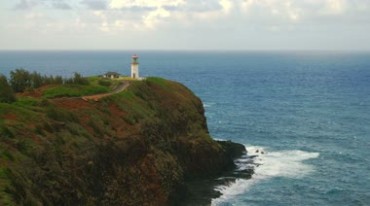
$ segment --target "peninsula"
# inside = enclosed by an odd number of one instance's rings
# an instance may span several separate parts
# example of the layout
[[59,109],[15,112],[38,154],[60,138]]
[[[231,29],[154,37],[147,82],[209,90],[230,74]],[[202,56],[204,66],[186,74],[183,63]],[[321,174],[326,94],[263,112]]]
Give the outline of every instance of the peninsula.
[[[147,78],[141,81],[133,81],[121,87],[120,81],[112,79],[106,80],[96,77],[84,78],[85,85],[72,84],[68,85],[45,86],[17,93],[17,100],[3,101],[0,106],[0,205],[177,205],[190,194],[187,183],[198,179],[214,177],[234,168],[233,159],[245,153],[244,146],[235,143],[214,141],[209,134],[201,100],[182,84],[160,78]],[[98,93],[111,93],[94,101],[80,97],[97,93],[92,91],[98,91]],[[117,86],[121,89],[112,92]]]

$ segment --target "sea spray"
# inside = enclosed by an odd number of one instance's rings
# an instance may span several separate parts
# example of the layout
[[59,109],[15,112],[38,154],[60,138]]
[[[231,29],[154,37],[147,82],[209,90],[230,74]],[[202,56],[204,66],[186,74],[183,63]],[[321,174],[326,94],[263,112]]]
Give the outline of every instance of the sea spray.
[[238,167],[237,171],[248,169],[253,169],[254,173],[251,179],[246,179],[240,178],[229,184],[218,186],[214,189],[223,194],[218,198],[212,200],[212,205],[216,206],[231,202],[231,199],[236,196],[245,193],[254,185],[261,181],[265,181],[271,178],[277,177],[300,178],[312,172],[316,169],[311,165],[304,162],[305,160],[317,158],[320,153],[302,151],[300,150],[293,150],[271,151],[267,148],[255,146],[245,146],[249,154],[235,161]]

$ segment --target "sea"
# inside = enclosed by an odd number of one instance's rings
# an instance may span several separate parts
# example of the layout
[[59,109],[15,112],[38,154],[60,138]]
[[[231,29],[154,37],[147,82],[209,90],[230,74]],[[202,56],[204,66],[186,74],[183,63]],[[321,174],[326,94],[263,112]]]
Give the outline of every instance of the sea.
[[17,68],[21,68],[50,75],[72,76],[75,71],[83,75],[99,75],[109,71],[129,75],[131,56],[136,53],[139,57],[140,76],[157,76],[181,82],[192,90],[203,101],[210,133],[214,139],[231,140],[245,145],[250,161],[237,161],[238,167],[247,167],[255,169],[251,178],[239,178],[227,184],[214,186],[214,190],[219,191],[221,195],[210,200],[210,204],[216,206],[230,206],[329,205],[370,205],[370,52],[308,51],[0,51],[0,73],[9,76],[9,71]]

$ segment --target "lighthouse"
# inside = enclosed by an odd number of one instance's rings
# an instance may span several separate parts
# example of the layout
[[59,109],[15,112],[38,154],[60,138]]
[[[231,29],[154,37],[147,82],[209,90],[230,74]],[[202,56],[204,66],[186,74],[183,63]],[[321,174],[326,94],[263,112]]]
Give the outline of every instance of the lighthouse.
[[135,79],[139,79],[140,78],[139,75],[139,68],[138,57],[136,54],[132,56],[131,71],[131,78]]

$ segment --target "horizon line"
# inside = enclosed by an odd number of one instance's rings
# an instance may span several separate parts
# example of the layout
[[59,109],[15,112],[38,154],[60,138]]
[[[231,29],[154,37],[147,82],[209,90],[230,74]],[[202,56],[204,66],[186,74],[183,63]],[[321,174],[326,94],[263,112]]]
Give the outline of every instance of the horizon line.
[[365,50],[357,49],[359,50],[341,49],[0,49],[0,52],[141,52],[139,51],[145,52],[149,51],[154,52],[338,52],[349,53],[353,52],[356,53],[361,52],[365,53],[370,52],[370,50]]

